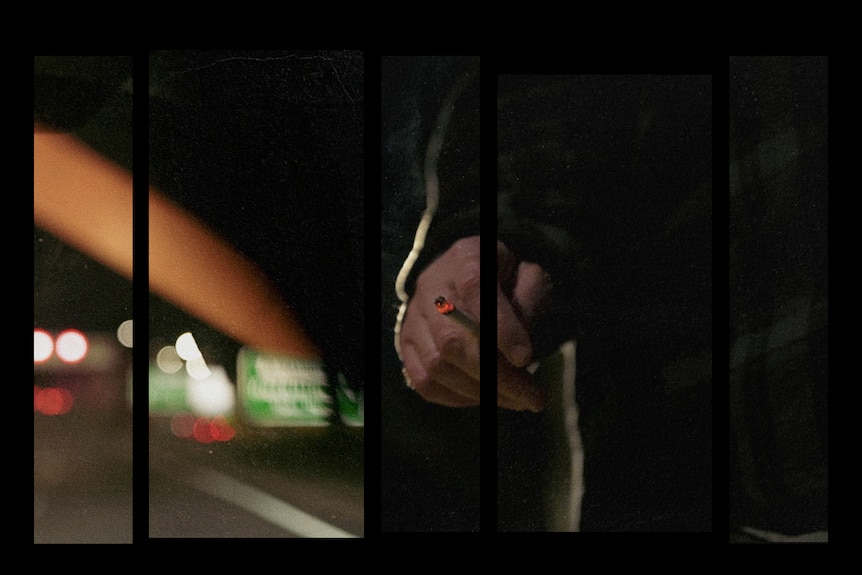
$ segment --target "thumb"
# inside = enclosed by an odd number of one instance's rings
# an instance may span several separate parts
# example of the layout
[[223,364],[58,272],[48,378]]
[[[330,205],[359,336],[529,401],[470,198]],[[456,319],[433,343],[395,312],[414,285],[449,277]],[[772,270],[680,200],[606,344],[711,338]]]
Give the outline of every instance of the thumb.
[[511,302],[504,292],[502,288],[498,283],[497,292],[497,347],[504,357],[513,365],[517,367],[524,367],[530,364],[533,352],[531,341],[528,333],[514,309]]

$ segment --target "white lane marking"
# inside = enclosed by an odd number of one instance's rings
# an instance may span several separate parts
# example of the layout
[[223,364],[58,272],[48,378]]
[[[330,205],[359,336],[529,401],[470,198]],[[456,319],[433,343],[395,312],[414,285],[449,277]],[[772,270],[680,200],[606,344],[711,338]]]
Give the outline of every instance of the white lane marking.
[[353,538],[357,536],[344,531],[300,510],[281,500],[262,491],[219,472],[198,467],[192,486],[227,502],[238,506],[268,521],[302,537],[331,538]]

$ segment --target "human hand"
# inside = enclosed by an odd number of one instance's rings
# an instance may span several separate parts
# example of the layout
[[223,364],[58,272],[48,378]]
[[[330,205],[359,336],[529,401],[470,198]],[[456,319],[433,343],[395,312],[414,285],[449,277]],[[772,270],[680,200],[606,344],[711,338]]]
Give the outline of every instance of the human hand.
[[498,406],[506,409],[540,411],[545,407],[547,399],[545,390],[540,387],[527,369],[533,358],[533,350],[530,332],[538,317],[544,310],[550,296],[552,286],[549,275],[537,264],[518,260],[506,246],[498,241],[497,246],[498,265],[497,274],[497,374]]
[[427,401],[451,407],[475,406],[479,404],[479,337],[466,328],[436,311],[435,302],[441,294],[465,314],[479,322],[480,296],[480,262],[479,235],[459,240],[427,267],[417,278],[415,291],[409,302],[400,333],[403,364],[408,384]]

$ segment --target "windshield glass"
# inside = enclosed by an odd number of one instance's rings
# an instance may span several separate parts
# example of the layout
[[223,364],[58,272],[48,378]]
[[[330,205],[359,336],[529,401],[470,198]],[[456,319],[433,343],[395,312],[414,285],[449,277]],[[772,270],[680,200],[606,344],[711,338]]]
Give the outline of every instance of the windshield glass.
[[[364,535],[364,352],[363,259],[363,65],[361,51],[197,52],[169,51],[128,58],[36,58],[35,137],[36,149],[34,439],[35,542],[129,543],[150,537],[360,537]],[[60,336],[72,334],[90,345],[86,360],[65,361]],[[132,268],[150,271],[133,279],[151,290],[148,298],[132,298]],[[132,65],[146,71],[147,84],[132,98]],[[149,213],[132,210],[132,190],[148,197]],[[135,320],[140,341],[133,357],[127,320]],[[148,172],[132,174],[132,148],[150,152],[136,156],[135,166]],[[131,253],[134,218],[134,240],[148,247]],[[146,395],[132,392],[134,384],[146,386]]]
[[[92,203],[86,200],[106,189],[114,189],[121,202],[131,199],[131,62],[122,58],[68,58],[38,57],[35,61],[34,107],[36,126],[34,134],[35,191],[34,260],[34,541],[38,543],[131,543],[133,530],[131,381],[132,377],[132,285],[128,267],[112,269],[116,254],[131,252],[131,228],[132,210],[119,208],[110,219],[102,216],[109,203]],[[111,224],[101,229],[95,223]]]
[[150,55],[149,124],[150,168],[149,261],[151,294],[149,319],[150,475],[149,528],[151,537],[354,537],[363,535],[363,305],[363,241],[362,231],[363,101],[361,54],[350,52],[158,52]]

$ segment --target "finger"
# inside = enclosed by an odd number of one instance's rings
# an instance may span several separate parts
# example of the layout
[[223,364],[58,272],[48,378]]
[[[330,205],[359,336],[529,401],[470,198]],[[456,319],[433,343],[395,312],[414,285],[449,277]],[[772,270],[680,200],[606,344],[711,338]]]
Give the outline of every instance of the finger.
[[499,393],[498,392],[497,399],[497,405],[499,408],[511,410],[516,411],[523,411],[523,408],[520,403],[513,400]]
[[439,315],[428,332],[429,337],[425,339],[420,349],[422,361],[430,378],[435,382],[478,403],[480,374],[479,359],[479,340],[457,323],[447,321],[445,317]]
[[455,367],[468,377],[476,382],[477,386],[480,379],[480,365],[479,338],[459,323],[440,314],[432,324],[431,331],[434,347],[439,353],[443,361]]
[[532,356],[532,346],[530,337],[525,327],[516,313],[509,299],[503,291],[502,287],[498,283],[497,296],[497,347],[509,363],[517,367],[524,367],[530,363]]
[[473,319],[478,323],[480,318],[480,261],[476,258],[461,261],[459,268],[458,274],[454,281],[454,296],[451,301],[463,312]]
[[[513,366],[502,355],[498,355],[497,370],[497,382],[498,396],[502,397],[506,406],[510,409],[541,411],[545,406],[547,399],[545,391],[536,383],[531,375],[524,369]],[[498,399],[498,404],[502,403]]]
[[[414,306],[409,311],[416,311],[415,316],[409,313],[402,328],[402,343],[405,365],[410,373],[413,386],[421,395],[430,401],[451,403],[445,398],[455,394],[477,404],[479,397],[479,385],[478,376],[472,377],[448,361],[441,352],[433,331],[442,329],[434,323],[443,323],[443,330],[451,330],[456,335],[449,338],[449,341],[461,342],[454,336],[469,340],[475,340],[469,334],[465,335],[458,324],[448,325],[443,317],[435,312],[428,318]],[[478,342],[474,341],[475,351],[475,370],[478,375]],[[461,343],[446,343],[451,348],[460,347]],[[450,356],[457,352],[449,351]]]
[[473,378],[455,366],[447,362],[438,354],[425,363],[427,372],[432,381],[439,385],[448,389],[478,404],[480,399],[480,384],[479,380]]
[[497,243],[497,274],[498,282],[505,285],[508,279],[513,278],[517,264],[517,260],[514,255],[503,243],[498,240]]
[[478,405],[478,398],[472,398],[435,380],[420,358],[416,346],[408,342],[404,350],[404,374],[408,385],[426,401],[437,404],[450,407],[464,407]]
[[512,305],[523,324],[528,330],[532,328],[536,318],[548,303],[552,289],[552,284],[549,276],[540,265],[529,262],[520,262],[517,277],[512,293]]

